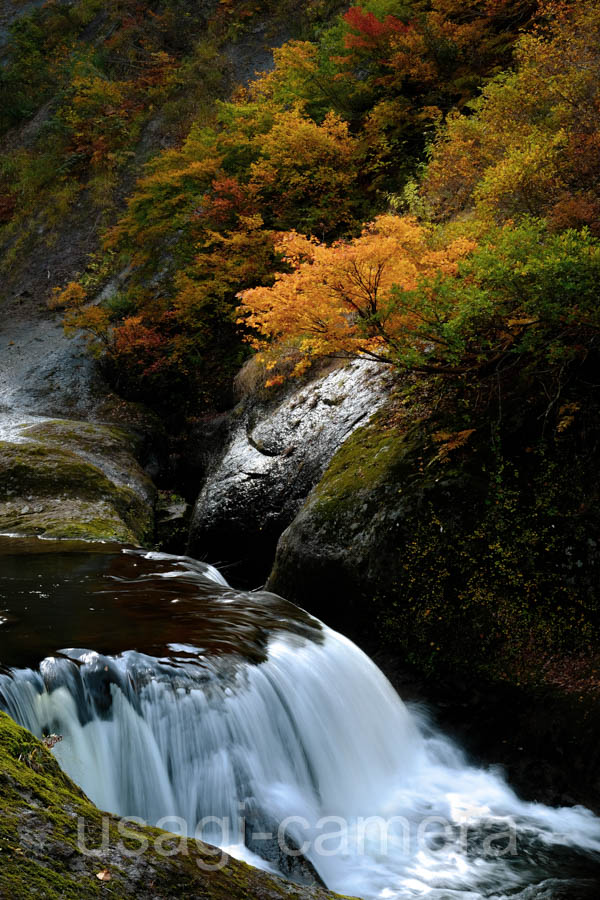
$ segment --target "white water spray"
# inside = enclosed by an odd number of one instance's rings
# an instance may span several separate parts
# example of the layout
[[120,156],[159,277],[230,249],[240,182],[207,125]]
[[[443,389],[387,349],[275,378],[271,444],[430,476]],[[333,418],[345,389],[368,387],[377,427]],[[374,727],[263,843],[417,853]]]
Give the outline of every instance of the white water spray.
[[[350,641],[325,627],[315,642],[283,630],[270,634],[266,661],[251,665],[234,656],[206,659],[184,645],[173,645],[171,657],[158,659],[131,650],[115,658],[73,649],[43,661],[38,671],[22,669],[0,677],[0,704],[19,722],[38,735],[54,731],[64,737],[54,751],[62,766],[100,808],[154,822],[175,816],[190,834],[208,817],[212,817],[202,836],[270,869],[279,864],[271,846],[250,835],[283,826],[279,836],[301,848],[327,886],[342,893],[384,900],[504,897],[544,880],[544,861],[572,851],[600,852],[600,821],[583,808],[555,809],[520,801],[498,774],[469,766],[455,745],[430,729],[406,707],[378,668]],[[199,564],[187,568],[198,577],[225,584],[219,573]],[[182,572],[162,572],[160,577],[173,578]],[[263,863],[247,847],[269,860]]]

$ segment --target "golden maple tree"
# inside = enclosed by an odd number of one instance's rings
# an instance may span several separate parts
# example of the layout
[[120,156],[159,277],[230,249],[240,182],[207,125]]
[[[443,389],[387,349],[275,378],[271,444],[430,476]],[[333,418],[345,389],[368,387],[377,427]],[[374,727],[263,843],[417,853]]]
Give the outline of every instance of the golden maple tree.
[[[294,232],[281,235],[276,247],[291,270],[277,275],[273,287],[258,287],[241,292],[240,321],[249,329],[251,342],[270,370],[282,359],[296,357],[293,375],[301,374],[317,357],[365,357],[387,363],[394,362],[408,340],[423,340],[423,314],[411,303],[402,303],[403,292],[413,292],[421,278],[456,273],[458,264],[476,245],[462,237],[438,249],[431,243],[431,231],[412,218],[385,214],[366,226],[359,237],[351,241],[337,241],[330,245]],[[283,377],[277,374],[267,384],[279,383]]]

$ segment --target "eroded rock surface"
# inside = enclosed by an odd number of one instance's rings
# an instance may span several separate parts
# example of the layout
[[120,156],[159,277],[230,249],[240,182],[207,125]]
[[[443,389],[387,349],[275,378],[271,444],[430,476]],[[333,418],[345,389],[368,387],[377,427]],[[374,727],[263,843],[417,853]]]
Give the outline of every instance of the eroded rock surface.
[[353,431],[379,408],[386,394],[388,372],[377,364],[362,360],[351,362],[299,388],[292,383],[282,399],[270,403],[248,399],[235,410],[230,419],[230,438],[222,455],[214,460],[195,507],[192,523],[189,550],[192,555],[230,566],[227,577],[240,577],[248,584],[248,579],[264,580],[279,536],[292,520],[338,448]]

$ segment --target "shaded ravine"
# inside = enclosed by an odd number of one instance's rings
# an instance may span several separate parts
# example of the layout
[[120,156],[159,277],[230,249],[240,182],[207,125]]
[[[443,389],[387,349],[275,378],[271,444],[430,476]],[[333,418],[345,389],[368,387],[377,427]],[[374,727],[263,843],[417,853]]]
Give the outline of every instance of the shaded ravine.
[[[521,801],[498,774],[470,765],[458,747],[406,707],[376,666],[353,643],[274,594],[233,591],[213,568],[184,558],[112,548],[109,552],[44,553],[39,546],[20,547],[29,552],[5,556],[3,610],[12,635],[10,669],[0,676],[0,706],[38,735],[51,732],[63,735],[53,751],[63,766],[99,806],[192,834],[201,826],[202,837],[268,869],[281,870],[286,862],[276,841],[279,832],[290,848],[301,848],[310,868],[290,868],[294,877],[310,877],[311,867],[330,889],[367,898],[522,898],[595,897],[600,883],[600,821],[583,808],[555,809]],[[42,609],[52,610],[33,651],[29,642]]]

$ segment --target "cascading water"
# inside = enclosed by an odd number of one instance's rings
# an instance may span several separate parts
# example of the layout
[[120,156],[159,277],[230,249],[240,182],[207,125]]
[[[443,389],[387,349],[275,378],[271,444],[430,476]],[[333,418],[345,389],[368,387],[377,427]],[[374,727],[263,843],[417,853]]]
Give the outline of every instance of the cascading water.
[[[96,636],[95,649],[69,649],[47,655],[38,666],[15,665],[0,675],[0,707],[39,736],[50,731],[63,736],[54,751],[62,766],[100,808],[193,834],[200,825],[203,838],[268,869],[287,871],[283,852],[277,850],[277,834],[296,854],[299,850],[330,889],[365,898],[539,898],[595,896],[600,862],[600,821],[583,808],[555,809],[520,801],[498,774],[470,766],[456,747],[406,707],[377,667],[351,642],[288,603],[265,593],[244,594],[230,589],[214,568],[182,558],[119,551],[90,567],[83,557],[70,567],[71,601],[61,632],[78,639],[87,631]],[[55,580],[56,602],[64,592]]]

